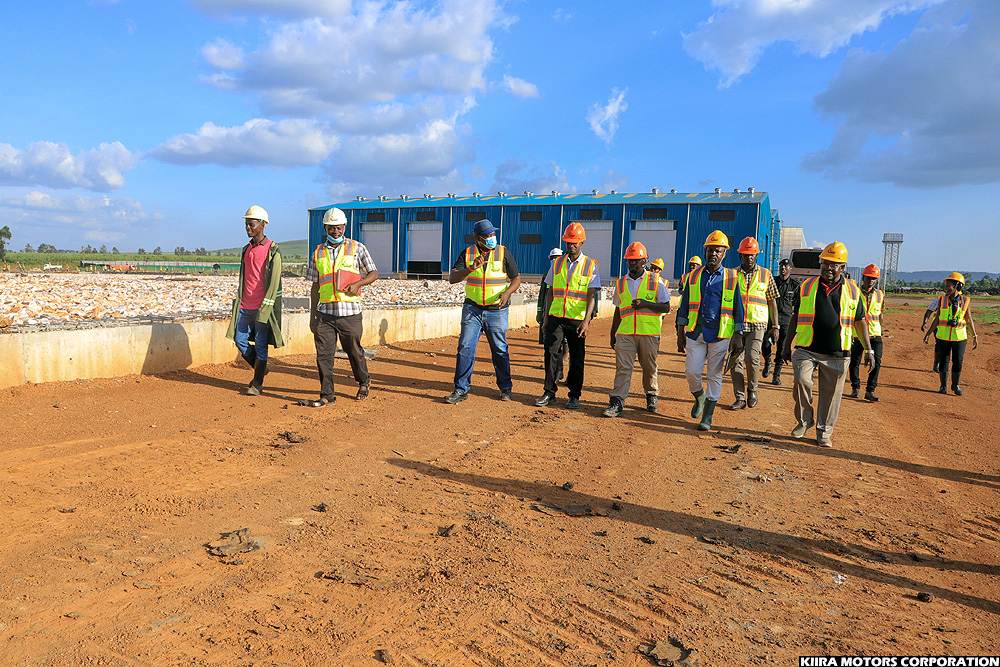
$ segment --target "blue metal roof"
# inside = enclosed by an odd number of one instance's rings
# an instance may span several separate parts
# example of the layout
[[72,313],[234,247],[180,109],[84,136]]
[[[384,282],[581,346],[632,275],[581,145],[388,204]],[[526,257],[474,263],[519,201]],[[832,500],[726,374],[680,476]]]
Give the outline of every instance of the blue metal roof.
[[392,199],[357,200],[317,207],[309,210],[325,210],[335,206],[342,209],[412,208],[458,206],[541,205],[638,204],[759,204],[767,199],[769,193],[740,191],[715,193],[618,193],[599,194],[513,195],[479,195],[434,197],[428,196],[417,198],[403,197]]

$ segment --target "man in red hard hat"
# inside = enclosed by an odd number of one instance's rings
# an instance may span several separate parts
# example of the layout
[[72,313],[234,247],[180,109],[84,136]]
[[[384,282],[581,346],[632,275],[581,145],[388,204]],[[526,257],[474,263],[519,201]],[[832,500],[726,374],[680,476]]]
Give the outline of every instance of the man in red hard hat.
[[[882,334],[884,323],[882,315],[884,292],[876,287],[880,274],[879,267],[874,264],[870,264],[862,270],[861,295],[867,316],[869,338],[874,357],[874,366],[869,370],[864,398],[872,403],[881,400],[874,394],[877,387],[882,355]],[[855,336],[852,343],[849,370],[849,375],[852,389],[850,398],[860,398],[860,365],[864,349],[859,339]]]
[[642,243],[634,242],[627,247],[624,257],[628,267],[628,275],[617,279],[612,301],[615,308],[611,331],[611,346],[616,352],[616,375],[609,405],[601,414],[606,417],[616,417],[622,414],[629,391],[635,362],[637,355],[642,369],[642,380],[646,398],[646,410],[655,413],[658,405],[658,370],[657,361],[663,316],[670,311],[670,297],[665,283],[659,279],[657,271],[647,270],[648,252]]
[[776,301],[779,294],[772,275],[768,268],[757,266],[757,256],[760,251],[757,240],[751,236],[743,240],[738,248],[741,264],[737,272],[740,290],[744,300],[745,323],[742,332],[734,334],[742,338],[742,350],[734,355],[734,360],[731,364],[735,400],[730,409],[735,410],[755,407],[758,402],[758,389],[761,367],[761,347],[766,336],[770,341],[776,340],[779,332]]
[[566,243],[566,254],[556,259],[550,266],[544,280],[550,287],[546,297],[542,327],[545,332],[545,344],[546,352],[544,393],[535,402],[535,406],[544,407],[554,402],[556,394],[556,375],[560,350],[563,340],[567,341],[569,349],[569,369],[566,380],[569,396],[565,408],[578,409],[584,378],[585,340],[596,303],[600,282],[597,262],[581,253],[586,237],[585,230],[580,223],[571,223],[566,229],[562,238]]

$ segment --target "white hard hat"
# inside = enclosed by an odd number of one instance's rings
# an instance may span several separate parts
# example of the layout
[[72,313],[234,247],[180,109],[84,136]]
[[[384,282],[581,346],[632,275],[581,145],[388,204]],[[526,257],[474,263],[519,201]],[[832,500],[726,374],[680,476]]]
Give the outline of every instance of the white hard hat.
[[324,226],[331,225],[347,225],[347,218],[345,212],[338,208],[334,207],[325,211],[323,218],[323,222]]
[[561,257],[564,253],[559,247],[555,247],[549,252],[548,256],[550,259],[556,257]]
[[244,216],[241,216],[245,219],[258,219],[266,223],[269,222],[267,213],[261,206],[254,205],[249,208]]

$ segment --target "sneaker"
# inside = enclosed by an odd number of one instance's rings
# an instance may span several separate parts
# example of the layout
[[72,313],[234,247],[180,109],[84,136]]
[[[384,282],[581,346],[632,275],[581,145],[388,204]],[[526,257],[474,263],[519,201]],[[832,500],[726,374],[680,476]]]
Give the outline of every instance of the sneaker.
[[654,394],[646,394],[646,410],[652,413],[656,413],[658,408],[658,396]]
[[555,395],[553,394],[545,393],[534,402],[534,406],[541,407],[547,406],[555,401]]
[[828,448],[832,448],[832,439],[828,436],[824,434],[817,435],[817,443],[819,447]]
[[575,410],[579,408],[580,404],[578,397],[570,397],[567,401],[565,408],[571,410]]
[[619,399],[612,397],[610,400],[609,405],[601,413],[603,417],[617,417],[621,415],[623,411],[623,402]]
[[462,393],[455,391],[445,397],[445,401],[450,404],[455,404],[462,401],[466,400],[468,398],[467,393]]
[[792,430],[791,435],[796,438],[802,438],[805,434],[814,424],[813,422],[810,422],[806,424],[799,424]]
[[511,390],[501,390],[499,400],[504,401],[511,401],[512,399]]

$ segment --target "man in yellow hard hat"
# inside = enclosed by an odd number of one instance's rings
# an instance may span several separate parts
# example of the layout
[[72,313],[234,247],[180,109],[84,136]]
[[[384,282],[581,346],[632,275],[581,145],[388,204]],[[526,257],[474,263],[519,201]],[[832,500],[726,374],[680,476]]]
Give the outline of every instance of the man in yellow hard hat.
[[644,270],[649,255],[641,242],[633,242],[627,248],[624,256],[628,267],[628,275],[617,279],[612,300],[615,309],[611,330],[611,346],[616,352],[616,376],[608,407],[601,414],[606,417],[616,417],[622,414],[629,391],[635,362],[637,355],[642,369],[642,380],[646,398],[646,410],[655,413],[658,405],[658,370],[657,361],[663,316],[670,311],[670,297],[664,282],[659,280],[655,272]]
[[[864,399],[871,402],[877,402],[881,400],[874,394],[877,387],[882,355],[882,332],[885,324],[882,312],[884,300],[884,292],[876,287],[880,274],[879,266],[871,264],[862,270],[861,294],[865,309],[874,364],[868,374]],[[851,349],[849,376],[851,384],[850,398],[860,398],[860,364],[864,349],[858,338],[854,337]]]
[[758,402],[758,389],[761,367],[761,348],[765,337],[770,341],[776,340],[779,332],[777,305],[778,291],[770,271],[757,265],[757,256],[760,252],[757,240],[753,237],[746,237],[738,248],[741,264],[737,271],[740,290],[744,300],[745,323],[742,332],[734,335],[742,338],[742,352],[734,354],[731,364],[735,400],[730,409],[735,410],[755,407]]
[[939,366],[940,386],[938,393],[946,394],[948,387],[948,362],[950,356],[952,363],[951,388],[955,394],[961,396],[964,392],[959,385],[963,366],[964,354],[967,343],[967,329],[971,329],[974,351],[979,345],[971,310],[971,298],[962,295],[965,281],[964,275],[955,271],[944,280],[944,293],[939,297],[935,316],[931,326],[924,337],[924,342],[928,343],[928,338],[933,332],[936,340],[935,349],[935,362]]
[[687,285],[691,275],[698,267],[702,266],[703,262],[700,256],[695,255],[690,258],[687,265],[687,272],[682,275],[679,282],[679,291],[683,292]]
[[279,246],[265,236],[265,228],[268,223],[268,214],[262,207],[255,205],[249,208],[243,217],[246,231],[249,241],[241,253],[240,274],[237,297],[233,302],[231,320],[226,336],[234,341],[242,357],[254,370],[254,376],[245,393],[249,395],[259,395],[263,388],[264,377],[267,372],[268,343],[277,348],[284,346],[281,328],[281,283],[282,261]]
[[546,355],[544,392],[535,402],[535,406],[544,407],[554,402],[556,394],[556,374],[562,341],[566,340],[569,348],[569,368],[566,381],[569,395],[565,408],[578,409],[584,381],[585,342],[600,286],[600,279],[597,263],[581,252],[586,238],[585,228],[579,223],[571,223],[566,229],[562,238],[566,245],[566,254],[556,259],[551,265],[544,280],[550,287],[547,294],[542,326],[545,332]]
[[[832,434],[839,412],[852,341],[852,329],[857,335],[865,352],[865,365],[870,367],[873,357],[860,289],[854,281],[844,276],[848,253],[844,243],[835,242],[826,246],[820,255],[820,276],[805,280],[799,289],[790,326],[794,334],[787,337],[782,353],[784,360],[793,362],[794,392],[796,424],[792,431],[793,438],[802,438],[811,426],[816,426],[818,444],[822,447],[832,447]],[[818,370],[818,404],[814,410],[812,397],[813,373]]]
[[678,352],[686,355],[685,367],[689,388],[695,398],[691,413],[692,418],[701,418],[698,430],[710,430],[716,405],[721,395],[723,372],[727,350],[741,351],[742,339],[734,335],[744,327],[744,308],[736,270],[721,267],[729,245],[728,237],[718,229],[709,234],[705,242],[706,265],[694,270],[683,292],[676,322]]

